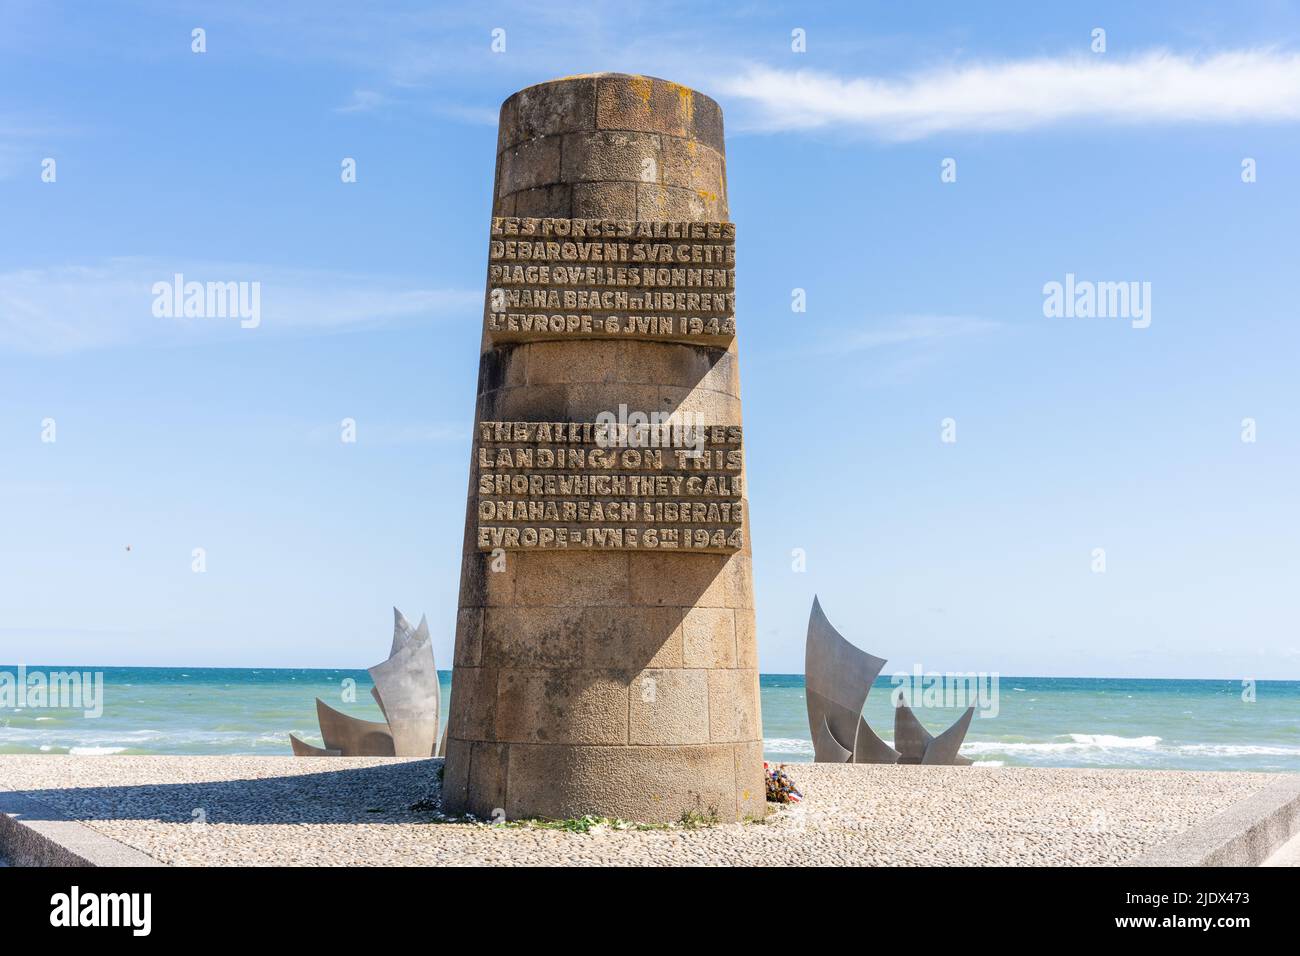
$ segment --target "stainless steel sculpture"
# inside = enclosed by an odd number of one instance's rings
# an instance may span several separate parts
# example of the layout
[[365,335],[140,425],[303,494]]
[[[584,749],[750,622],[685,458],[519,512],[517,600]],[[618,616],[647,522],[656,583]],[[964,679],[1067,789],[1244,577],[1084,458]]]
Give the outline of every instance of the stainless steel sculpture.
[[394,608],[394,634],[388,659],[368,670],[375,685],[371,692],[385,719],[381,722],[362,720],[333,709],[317,697],[317,716],[325,746],[319,749],[290,734],[291,745],[296,756],[381,756],[426,757],[439,755],[440,686],[426,619],[422,617],[418,627],[413,629],[399,610]]
[[906,703],[896,700],[894,744],[888,744],[875,733],[861,714],[869,691],[886,662],[855,647],[833,628],[815,596],[806,639],[805,692],[815,762],[890,763],[945,765],[970,765],[973,761],[958,754],[975,710],[970,707],[952,726],[935,738],[925,730]]
[[375,685],[372,692],[388,724],[397,756],[437,756],[440,709],[440,688],[426,619],[422,617],[419,627],[412,631],[405,619],[395,607],[394,637],[389,659],[368,669]]
[[338,750],[342,756],[395,756],[392,736],[386,723],[359,719],[332,708],[317,697],[316,702],[318,720],[326,750]]
[[340,756],[342,751],[317,747],[303,741],[291,732],[290,740],[294,756],[317,757]]
[[911,709],[903,702],[895,701],[895,746],[899,748],[900,756],[898,762],[906,764],[954,765],[969,766],[973,761],[958,754],[974,713],[974,707],[969,707],[955,723],[937,737],[932,736],[921,724]]
[[[860,714],[871,686],[886,662],[857,648],[840,635],[829,622],[815,596],[809,621],[805,662],[806,704],[813,737],[815,762],[890,762],[878,760],[855,760],[859,752],[857,741],[860,727],[867,727]],[[888,747],[867,728],[861,753],[881,756],[880,746]]]

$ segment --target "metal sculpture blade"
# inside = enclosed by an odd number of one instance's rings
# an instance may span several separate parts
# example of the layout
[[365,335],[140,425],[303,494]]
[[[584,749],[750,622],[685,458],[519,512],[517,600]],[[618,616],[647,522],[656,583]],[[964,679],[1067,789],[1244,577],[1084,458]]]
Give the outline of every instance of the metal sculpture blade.
[[398,608],[394,607],[394,633],[389,656],[394,656],[407,641],[412,637],[414,632],[410,624]]
[[959,751],[974,714],[974,707],[968,708],[957,721],[937,737],[930,735],[905,703],[897,702],[895,714],[895,745],[901,752],[900,763],[935,765],[948,765],[969,766],[973,761],[960,755]]
[[975,707],[969,707],[957,721],[930,742],[921,760],[921,764],[934,765],[957,765],[961,761],[971,762],[966,758],[961,758],[958,752],[973,718]]
[[386,723],[362,720],[333,709],[317,697],[317,715],[326,749],[335,750],[346,756],[395,756],[393,737]]
[[[814,759],[821,762],[845,762],[852,758],[862,709],[870,688],[887,661],[862,651],[844,638],[829,622],[815,596],[808,627],[805,667],[806,701],[810,727],[813,731]],[[823,723],[830,734],[821,734],[819,729]]]
[[895,701],[894,746],[900,753],[898,763],[903,764],[919,764],[933,738],[915,716],[911,709],[903,702]]
[[852,754],[837,741],[824,716],[813,732],[813,739],[816,762],[833,762],[844,763],[849,761]]
[[426,620],[422,619],[421,624],[388,660],[368,669],[375,684],[374,693],[390,729],[396,755],[407,757],[431,757],[437,748],[440,701],[440,688]]
[[441,745],[438,737],[441,702],[441,692],[427,619],[424,615],[415,629],[400,611],[394,607],[394,629],[389,658],[368,670],[375,684],[370,692],[384,718],[383,722],[360,720],[333,709],[317,697],[317,714],[326,748],[317,748],[291,735],[291,745],[296,756],[384,756],[427,757],[439,755],[445,749],[445,731]]
[[853,763],[893,764],[898,762],[900,753],[879,737],[867,723],[863,717],[859,717],[859,721],[852,759]]
[[302,740],[290,732],[290,739],[293,752],[295,756],[319,757],[340,756],[342,751],[317,747]]

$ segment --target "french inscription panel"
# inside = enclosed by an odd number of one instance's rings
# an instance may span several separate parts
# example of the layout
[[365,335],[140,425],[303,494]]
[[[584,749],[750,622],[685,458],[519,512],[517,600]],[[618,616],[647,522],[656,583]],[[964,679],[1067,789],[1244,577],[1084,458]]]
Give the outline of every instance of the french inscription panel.
[[742,430],[740,426],[655,424],[638,427],[619,424],[480,421],[475,464],[478,550],[620,550],[731,553],[743,547],[744,507]]
[[493,343],[559,339],[626,338],[726,347],[735,336],[735,224],[730,222],[658,221],[493,217],[491,229],[484,329]]

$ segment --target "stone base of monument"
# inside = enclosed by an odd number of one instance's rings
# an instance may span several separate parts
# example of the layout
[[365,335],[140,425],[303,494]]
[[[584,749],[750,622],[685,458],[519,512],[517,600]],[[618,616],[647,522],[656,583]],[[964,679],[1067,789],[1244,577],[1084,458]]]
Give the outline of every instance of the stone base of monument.
[[[1259,865],[1300,829],[1300,776],[1287,774],[793,763],[785,765],[805,796],[801,803],[772,810],[764,823],[627,825],[587,821],[515,822],[497,826],[451,821],[437,813],[440,760],[335,757],[324,761],[289,757],[59,756],[0,754],[0,780],[15,792],[0,790],[0,856],[15,864],[158,862],[171,865],[443,866],[465,864],[563,865],[956,865]],[[203,807],[205,823],[195,824],[194,808]]]

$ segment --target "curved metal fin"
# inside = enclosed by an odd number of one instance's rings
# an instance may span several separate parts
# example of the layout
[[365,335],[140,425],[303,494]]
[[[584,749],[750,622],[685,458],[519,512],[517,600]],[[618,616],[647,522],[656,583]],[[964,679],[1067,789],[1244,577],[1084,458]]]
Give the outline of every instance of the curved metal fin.
[[898,751],[881,739],[867,723],[864,718],[860,716],[854,746],[852,763],[894,764],[898,762],[900,755]]
[[293,755],[301,757],[317,757],[340,756],[341,752],[339,750],[320,748],[303,741],[294,734],[289,734]]
[[929,743],[921,760],[921,764],[934,765],[957,765],[959,758],[959,750],[973,717],[975,708],[970,706],[956,722]]
[[816,762],[828,762],[845,763],[850,760],[851,752],[842,746],[835,737],[824,717],[819,725],[813,732],[813,742]]
[[386,723],[362,720],[336,710],[317,698],[317,715],[326,749],[337,750],[344,756],[395,756],[393,738]]
[[840,749],[850,752],[843,745],[843,741],[853,742],[864,703],[872,685],[885,665],[886,660],[866,653],[849,642],[832,626],[822,610],[818,598],[814,597],[809,622],[806,643],[805,673],[806,703],[810,729],[814,731],[814,748],[816,752],[816,731],[824,720]]
[[895,702],[894,737],[894,747],[900,754],[898,762],[904,764],[914,764],[921,763],[927,749],[933,738],[906,704],[900,700]]
[[400,649],[414,634],[412,627],[402,613],[394,605],[394,632],[389,657],[396,655]]
[[396,756],[430,758],[437,748],[440,713],[440,686],[426,621],[422,620],[420,629],[387,660],[368,669],[374,684],[376,698],[382,700],[382,709],[394,743]]

